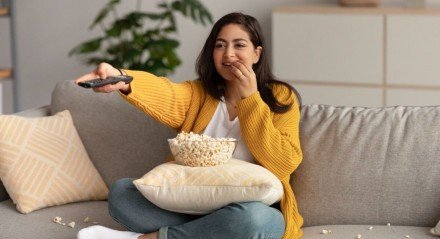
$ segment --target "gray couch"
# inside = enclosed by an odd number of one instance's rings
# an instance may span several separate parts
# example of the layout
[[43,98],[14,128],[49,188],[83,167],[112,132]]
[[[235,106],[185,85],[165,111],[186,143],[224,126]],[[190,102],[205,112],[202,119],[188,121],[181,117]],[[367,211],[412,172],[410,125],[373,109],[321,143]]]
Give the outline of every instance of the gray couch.
[[[408,235],[412,238],[439,238],[430,236],[429,231],[440,219],[440,106],[430,107],[393,107],[383,108],[337,107],[321,105],[307,105],[302,107],[301,139],[304,156],[303,162],[294,174],[291,181],[304,222],[304,239],[321,238],[351,239],[360,234],[362,238],[401,239]],[[65,109],[70,110],[76,127],[90,157],[107,184],[124,177],[140,177],[156,165],[160,164],[169,152],[166,140],[177,133],[154,121],[126,102],[116,94],[97,94],[74,85],[72,81],[65,81],[58,84],[54,90],[50,106],[17,113],[29,117],[50,115]],[[102,225],[118,229],[124,229],[108,216],[107,201],[95,201],[74,203],[42,209],[26,215],[20,214],[15,208],[4,189],[0,183],[0,239],[76,238],[77,230],[89,225],[82,221],[86,216]],[[54,216],[60,216],[66,221],[76,221],[74,229],[50,222]],[[331,234],[322,234],[322,230],[331,230]]]

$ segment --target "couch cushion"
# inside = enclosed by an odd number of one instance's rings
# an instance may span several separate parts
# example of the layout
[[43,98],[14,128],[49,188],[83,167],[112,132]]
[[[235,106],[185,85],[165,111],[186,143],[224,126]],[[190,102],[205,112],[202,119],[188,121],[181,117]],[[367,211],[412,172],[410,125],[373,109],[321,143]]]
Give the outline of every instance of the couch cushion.
[[140,177],[155,166],[164,162],[165,158],[170,154],[167,139],[175,137],[175,131],[155,121],[128,103],[116,93],[105,94],[97,93],[90,89],[85,89],[76,85],[73,81],[65,81],[57,84],[52,95],[51,114],[67,109],[70,111],[76,128],[91,159],[108,186],[117,179],[129,177]]
[[[357,238],[358,235],[361,235],[361,238],[396,239],[405,239],[408,234],[409,238],[432,239],[439,239],[437,237],[430,235],[429,231],[429,227],[396,226],[390,225],[392,226],[381,225],[377,226],[373,225],[371,230],[369,230],[370,225],[326,225],[322,226],[306,227],[302,229],[304,234],[302,239],[352,239]],[[322,234],[322,230],[331,230],[331,234]]]
[[304,218],[304,226],[310,226],[332,224],[384,224],[389,223],[399,225],[433,227],[440,216],[440,107],[391,107],[383,108],[337,107],[321,105],[309,105],[303,107],[300,131],[301,142],[304,156],[302,163],[295,172],[291,182],[295,192],[300,212]]
[[[93,225],[94,220],[101,225],[113,228],[119,230],[126,230],[109,216],[107,206],[107,201],[99,201],[75,203],[38,210],[30,214],[21,214],[17,212],[11,200],[0,202],[0,238],[15,239],[55,238],[60,239],[71,239],[75,238],[78,231],[85,227]],[[74,221],[76,225],[72,228],[54,223],[52,218],[60,216],[66,224]],[[87,223],[84,222],[84,217],[89,217],[91,222]]]

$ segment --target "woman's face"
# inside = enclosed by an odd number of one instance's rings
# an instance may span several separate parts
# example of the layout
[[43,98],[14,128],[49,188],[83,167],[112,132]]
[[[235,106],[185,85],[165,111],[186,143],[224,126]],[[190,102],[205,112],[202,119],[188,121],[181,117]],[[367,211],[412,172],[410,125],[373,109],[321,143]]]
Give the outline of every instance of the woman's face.
[[251,41],[248,33],[242,29],[240,25],[236,24],[228,24],[222,28],[218,35],[216,39],[215,46],[213,53],[213,58],[216,70],[224,79],[230,81],[235,79],[234,75],[230,69],[232,63],[238,61],[242,63],[252,69],[253,64],[257,63],[259,59],[261,53],[262,47],[255,47]]

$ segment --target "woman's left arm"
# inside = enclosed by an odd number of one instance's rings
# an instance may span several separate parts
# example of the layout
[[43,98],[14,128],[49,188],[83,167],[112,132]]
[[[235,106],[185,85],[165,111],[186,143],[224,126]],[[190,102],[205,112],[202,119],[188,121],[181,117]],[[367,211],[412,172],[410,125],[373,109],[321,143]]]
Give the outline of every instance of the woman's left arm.
[[[262,99],[258,91],[246,98],[241,100],[238,105],[238,115],[243,139],[258,163],[272,172],[281,180],[288,178],[298,166],[302,160],[302,153],[299,138],[299,125],[300,115],[298,102],[294,94],[290,94],[286,87],[276,87],[279,89],[274,92],[277,98],[288,95],[288,100],[294,103],[289,111],[280,114],[271,112],[270,108]],[[283,99],[282,103],[286,103]]]

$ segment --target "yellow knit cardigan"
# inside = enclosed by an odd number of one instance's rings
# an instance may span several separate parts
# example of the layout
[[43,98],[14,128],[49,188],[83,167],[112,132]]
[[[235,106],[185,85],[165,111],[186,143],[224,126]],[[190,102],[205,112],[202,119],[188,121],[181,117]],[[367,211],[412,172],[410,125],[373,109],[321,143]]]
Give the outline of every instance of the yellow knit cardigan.
[[[298,211],[296,201],[289,181],[292,173],[298,166],[302,159],[302,155],[299,138],[299,124],[300,116],[299,107],[296,99],[284,86],[276,86],[273,90],[278,100],[284,103],[293,101],[294,104],[290,111],[281,114],[273,113],[257,92],[239,102],[237,106],[242,137],[249,150],[259,164],[269,170],[280,179],[284,189],[284,195],[281,200],[280,205],[286,224],[284,238],[289,239],[296,239],[302,236],[301,227],[304,221]],[[189,81],[181,83],[174,83],[166,78],[158,77],[146,72],[126,70],[124,71],[135,79],[130,83],[131,91],[127,96],[121,94],[126,100],[144,112],[160,122],[179,131],[202,133],[213,116],[219,102],[204,91],[199,81]]]

